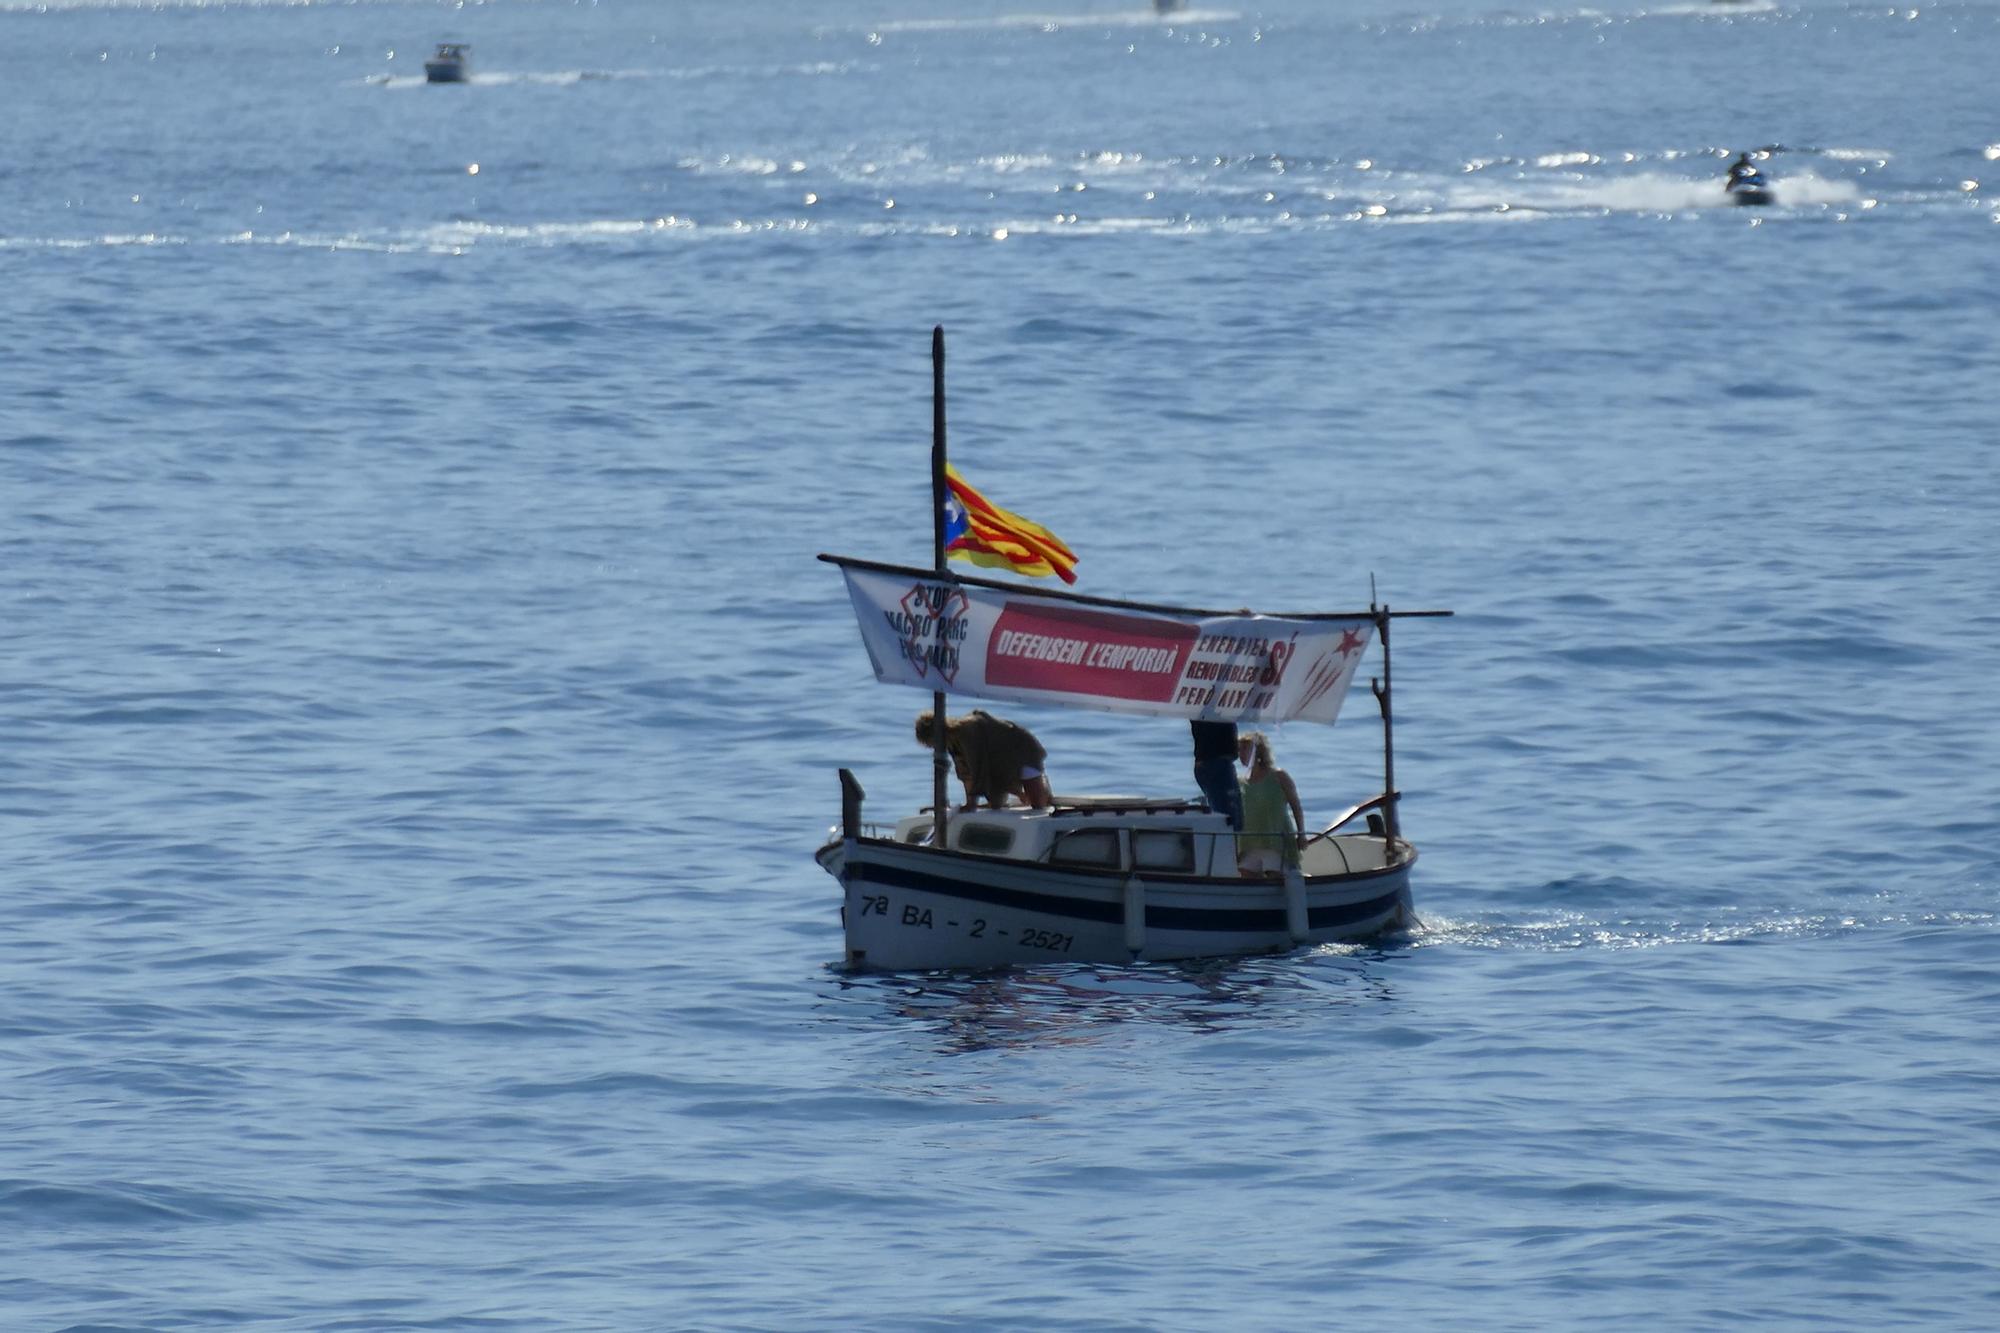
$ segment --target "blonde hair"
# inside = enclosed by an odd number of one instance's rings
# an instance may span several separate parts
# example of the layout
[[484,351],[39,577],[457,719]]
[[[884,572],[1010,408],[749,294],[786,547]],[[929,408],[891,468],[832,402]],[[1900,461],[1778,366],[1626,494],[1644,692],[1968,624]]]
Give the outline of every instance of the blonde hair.
[[1253,747],[1253,767],[1259,761],[1266,767],[1274,767],[1275,763],[1268,737],[1259,730],[1241,734],[1240,741]]

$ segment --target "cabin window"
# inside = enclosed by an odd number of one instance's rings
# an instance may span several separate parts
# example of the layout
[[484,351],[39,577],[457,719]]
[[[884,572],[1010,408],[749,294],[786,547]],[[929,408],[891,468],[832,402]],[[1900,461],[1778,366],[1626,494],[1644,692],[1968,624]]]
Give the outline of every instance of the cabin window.
[[974,823],[957,825],[956,841],[959,850],[986,855],[1003,855],[1010,850],[1014,840],[1014,831],[1006,827]]
[[1115,868],[1119,867],[1119,851],[1117,830],[1097,829],[1075,830],[1061,834],[1053,846],[1049,857],[1050,863]]
[[932,832],[932,824],[925,823],[913,826],[904,835],[904,842],[908,844],[919,844],[928,841]]
[[1191,875],[1195,870],[1192,832],[1171,830],[1136,830],[1131,834],[1134,870],[1148,870]]

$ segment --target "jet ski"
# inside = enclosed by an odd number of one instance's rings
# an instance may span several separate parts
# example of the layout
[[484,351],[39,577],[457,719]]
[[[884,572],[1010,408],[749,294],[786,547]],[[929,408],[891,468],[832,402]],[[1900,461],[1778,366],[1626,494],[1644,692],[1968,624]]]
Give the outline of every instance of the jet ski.
[[1770,181],[1762,171],[1746,163],[1739,163],[1731,167],[1724,189],[1733,204],[1755,206],[1772,205],[1775,196]]
[[1726,192],[1733,203],[1739,205],[1756,206],[1773,204],[1775,196],[1767,179],[1760,172],[1732,179],[1725,187]]

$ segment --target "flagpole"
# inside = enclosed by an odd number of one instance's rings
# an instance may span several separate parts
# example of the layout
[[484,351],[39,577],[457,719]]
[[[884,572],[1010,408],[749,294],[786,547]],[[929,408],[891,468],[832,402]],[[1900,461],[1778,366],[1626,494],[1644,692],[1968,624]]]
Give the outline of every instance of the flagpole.
[[[946,535],[945,501],[946,487],[946,415],[944,389],[945,348],[942,324],[933,329],[932,348],[933,376],[933,435],[931,465],[931,505],[933,517],[933,570],[941,581],[946,573],[945,539]],[[933,731],[934,847],[948,846],[947,762],[946,751],[946,693],[941,689],[933,692]],[[934,608],[935,641],[942,646],[944,604]]]
[[1382,676],[1371,681],[1371,690],[1377,699],[1382,721],[1384,776],[1385,864],[1393,860],[1395,842],[1400,838],[1399,799],[1395,786],[1393,742],[1392,686],[1390,644],[1390,627],[1394,614],[1385,602],[1378,607],[1371,601],[1382,651]]

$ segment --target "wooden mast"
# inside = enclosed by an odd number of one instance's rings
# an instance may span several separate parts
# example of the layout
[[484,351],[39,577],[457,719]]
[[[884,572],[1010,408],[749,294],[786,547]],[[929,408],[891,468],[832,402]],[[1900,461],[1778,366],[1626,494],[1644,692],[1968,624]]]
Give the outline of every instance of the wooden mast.
[[[946,575],[946,415],[944,389],[944,328],[935,325],[932,340],[933,383],[933,437],[931,467],[934,573],[942,581]],[[941,689],[933,691],[933,763],[934,835],[932,845],[941,848],[948,845],[948,813],[946,727],[946,693]],[[932,609],[936,644],[943,647],[943,603]]]

